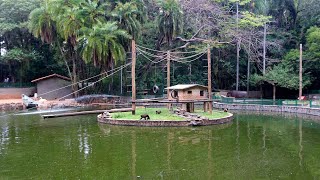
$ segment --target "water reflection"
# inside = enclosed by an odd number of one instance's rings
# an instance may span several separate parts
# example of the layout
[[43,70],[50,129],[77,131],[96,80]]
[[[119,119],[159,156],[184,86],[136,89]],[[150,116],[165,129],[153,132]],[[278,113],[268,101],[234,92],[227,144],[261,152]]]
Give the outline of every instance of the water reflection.
[[0,145],[0,154],[4,153],[7,143],[8,145],[9,137],[9,127],[6,121],[2,126],[1,129]]
[[88,139],[88,137],[87,128],[82,126],[81,124],[79,127],[78,133],[79,147],[79,152],[84,154],[84,157],[86,160],[89,155],[91,151],[90,145]]
[[299,153],[299,159],[300,157],[299,165],[302,166],[303,154],[302,155],[303,151],[303,147],[302,143],[303,139],[302,141],[303,136],[302,131],[302,119],[300,119],[299,122],[299,148],[300,146]]
[[77,179],[85,177],[91,179],[98,177],[102,179],[136,179],[140,177],[146,179],[251,179],[264,178],[269,179],[284,178],[288,179],[304,177],[311,178],[320,176],[320,162],[316,161],[320,154],[320,124],[300,119],[289,119],[281,117],[246,115],[237,115],[233,123],[216,126],[193,128],[188,127],[182,128],[122,127],[97,124],[94,116],[74,117],[68,119],[60,118],[44,121],[38,116],[33,116],[26,120],[21,117],[17,119],[0,120],[0,179],[6,177],[20,179],[27,177],[38,179]]

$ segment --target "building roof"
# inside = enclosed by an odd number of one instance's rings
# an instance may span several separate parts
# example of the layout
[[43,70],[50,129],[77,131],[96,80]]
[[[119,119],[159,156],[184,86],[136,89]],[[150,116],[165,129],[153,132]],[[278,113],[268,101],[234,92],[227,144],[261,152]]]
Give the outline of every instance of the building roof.
[[203,88],[207,89],[207,86],[205,86],[197,84],[180,84],[173,86],[172,86],[164,89],[175,90],[183,90],[192,88],[197,87]]
[[35,79],[30,82],[36,82],[44,80],[55,77],[69,81],[71,81],[71,79],[67,77],[57,74],[52,74],[47,76],[46,76],[36,79]]

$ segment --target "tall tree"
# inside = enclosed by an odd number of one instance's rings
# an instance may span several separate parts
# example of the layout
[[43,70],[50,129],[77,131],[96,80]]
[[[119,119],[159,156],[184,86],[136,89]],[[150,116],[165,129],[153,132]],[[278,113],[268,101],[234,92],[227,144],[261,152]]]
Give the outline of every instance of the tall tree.
[[133,39],[137,39],[141,30],[141,22],[143,21],[144,17],[144,13],[142,9],[139,9],[139,7],[136,2],[132,1],[133,2],[120,3],[122,2],[117,3],[116,7],[115,8],[112,12],[112,16],[118,21],[121,28],[126,30],[132,37]]
[[171,46],[172,41],[174,37],[175,37],[180,33],[182,32],[183,23],[182,20],[183,11],[182,10],[178,0],[161,0],[159,4],[160,8],[160,13],[158,19],[159,36],[158,43],[158,49],[163,42],[164,42],[168,44],[168,46]]
[[113,67],[114,63],[124,60],[125,56],[125,51],[123,46],[119,43],[120,38],[131,38],[126,31],[119,29],[115,22],[108,22],[103,24],[102,23],[95,25],[91,28],[87,28],[85,27],[82,29],[83,35],[79,37],[80,50],[82,48],[82,58],[87,62],[93,61],[94,65],[99,65],[106,69]]

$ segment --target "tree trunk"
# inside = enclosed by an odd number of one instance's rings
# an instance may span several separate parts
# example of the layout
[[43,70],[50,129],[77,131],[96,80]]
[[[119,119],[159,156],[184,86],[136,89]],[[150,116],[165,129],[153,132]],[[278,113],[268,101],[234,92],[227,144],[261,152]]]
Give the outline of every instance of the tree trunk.
[[[267,25],[265,22],[264,26],[263,41],[263,75],[265,75],[266,65],[266,37]],[[265,15],[267,15],[267,9],[265,9]],[[265,1],[265,7],[266,5],[266,0]]]
[[247,96],[249,92],[250,80],[250,63],[251,55],[250,57],[251,43],[251,37],[249,40],[249,48],[248,55],[247,70]]
[[60,51],[62,57],[67,69],[69,77],[70,77],[72,82],[73,82],[73,77],[71,73],[70,68],[67,61],[62,49],[62,48],[59,42],[57,40],[56,44],[57,44]]
[[77,54],[73,53],[72,62],[73,66],[72,75],[73,78],[71,79],[73,80],[72,83],[72,85],[73,83],[72,88],[74,92],[74,96],[77,97],[78,97],[78,92],[76,92],[78,89],[77,79],[76,62],[76,55]]

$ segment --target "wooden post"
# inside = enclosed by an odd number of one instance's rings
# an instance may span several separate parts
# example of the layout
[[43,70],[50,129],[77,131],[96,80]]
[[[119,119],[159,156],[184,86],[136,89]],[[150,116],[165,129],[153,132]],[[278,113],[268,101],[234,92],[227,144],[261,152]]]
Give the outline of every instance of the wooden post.
[[[169,88],[171,86],[170,83],[171,85],[170,80],[170,51],[167,51],[167,58],[166,56],[167,60],[167,88]],[[170,93],[169,89],[167,89],[167,97],[169,100]],[[167,106],[169,110],[171,107],[171,103],[168,103]]]
[[135,74],[136,58],[136,49],[135,40],[132,40],[132,70],[131,74],[132,78],[132,114],[135,115],[136,105],[135,100],[136,102],[136,89]]
[[300,101],[302,97],[302,85],[303,87],[302,82],[302,44],[300,44],[300,58],[299,73],[299,97]]
[[123,68],[121,68],[120,73],[120,94],[123,95]]
[[277,84],[273,83],[273,104],[275,104],[276,96],[276,85]]
[[240,41],[238,35],[239,37],[239,30],[238,32],[239,24],[238,26],[239,22],[239,1],[237,1],[236,4],[236,20],[237,36],[237,50],[236,65],[236,91],[240,90],[239,89],[239,64],[240,48]]
[[209,109],[209,113],[212,113],[212,90],[211,83],[212,85],[211,78],[211,53],[209,45],[208,46],[207,54],[208,68],[208,92],[209,100],[210,100],[208,104],[209,106],[208,111]]

